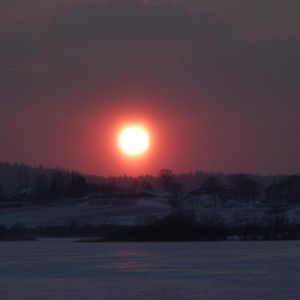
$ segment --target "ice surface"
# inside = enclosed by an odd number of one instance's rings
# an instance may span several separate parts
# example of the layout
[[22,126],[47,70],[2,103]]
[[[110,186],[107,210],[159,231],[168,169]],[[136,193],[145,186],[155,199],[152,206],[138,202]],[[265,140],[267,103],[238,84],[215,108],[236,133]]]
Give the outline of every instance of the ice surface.
[[0,242],[0,300],[142,300],[183,300],[187,299],[224,300],[300,300],[300,250],[300,241],[270,242],[225,242],[161,243],[74,243],[70,240],[47,239],[40,242]]

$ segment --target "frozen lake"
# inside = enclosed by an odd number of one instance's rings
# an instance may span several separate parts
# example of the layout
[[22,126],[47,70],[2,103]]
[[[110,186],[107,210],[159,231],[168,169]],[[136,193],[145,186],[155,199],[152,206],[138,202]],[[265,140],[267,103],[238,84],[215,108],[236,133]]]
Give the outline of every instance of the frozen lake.
[[72,243],[72,240],[54,240],[35,242],[0,242],[0,300],[7,300],[150,300],[212,299],[217,300],[266,300],[300,300],[300,241],[274,242],[222,242],[164,243]]

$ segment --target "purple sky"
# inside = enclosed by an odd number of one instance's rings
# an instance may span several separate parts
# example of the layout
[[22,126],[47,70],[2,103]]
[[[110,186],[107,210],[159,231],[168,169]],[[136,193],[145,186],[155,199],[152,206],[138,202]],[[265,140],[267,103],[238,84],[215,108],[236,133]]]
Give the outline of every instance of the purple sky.
[[[300,5],[299,0],[183,0],[150,0],[146,1],[132,0],[0,0],[0,160],[69,168],[100,175],[149,173],[156,174],[160,168],[169,168],[179,172],[201,169],[209,171],[271,173],[294,173],[300,171]],[[147,156],[137,161],[123,159],[115,146],[115,137],[120,127],[127,122],[142,122],[148,126],[153,138],[152,146]]]

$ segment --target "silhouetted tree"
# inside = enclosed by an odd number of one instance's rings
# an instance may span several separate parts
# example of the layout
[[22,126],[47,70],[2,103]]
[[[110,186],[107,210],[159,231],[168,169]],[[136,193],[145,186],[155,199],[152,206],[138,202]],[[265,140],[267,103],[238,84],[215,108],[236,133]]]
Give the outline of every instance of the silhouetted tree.
[[104,194],[110,194],[108,195],[115,194],[119,189],[117,185],[116,185],[115,181],[110,181],[110,182],[98,185],[97,186],[95,190],[95,191],[100,192]]
[[265,190],[266,199],[269,201],[276,202],[282,202],[282,201],[286,202],[295,203],[300,202],[300,176],[298,175],[292,175],[285,178],[278,183],[275,183],[267,187]]
[[214,205],[216,209],[217,206],[217,202],[218,196],[220,193],[222,187],[220,181],[218,177],[214,176],[209,176],[211,177],[206,178],[202,184],[201,188],[204,189],[206,189],[208,193],[212,195],[214,200]]
[[233,175],[232,174],[231,179],[237,191],[238,198],[243,201],[255,201],[258,195],[259,188],[259,184],[252,178],[251,177],[244,174],[239,174],[237,175]]
[[50,183],[48,194],[51,200],[52,199],[57,199],[59,195],[59,189],[57,180],[54,178],[53,177]]
[[173,184],[175,181],[175,175],[171,170],[167,169],[163,169],[159,171],[158,178],[160,185],[165,191],[169,192],[173,188]]
[[177,209],[181,208],[182,204],[181,193],[182,189],[182,185],[178,182],[176,181],[176,177],[174,173],[171,170],[167,169],[163,169],[159,172],[159,176],[158,176],[160,184],[163,188],[164,190],[170,194],[170,198],[169,203],[172,208]]
[[41,204],[46,201],[45,200],[47,197],[48,185],[48,181],[47,176],[42,173],[35,178],[34,191],[35,196],[34,203],[37,204]]
[[2,202],[7,201],[7,197],[3,190],[1,186],[0,187],[0,202]]
[[81,175],[73,172],[71,175],[68,191],[69,196],[72,197],[81,197],[87,193],[87,183],[85,178]]
[[142,180],[140,184],[142,190],[149,191],[153,191],[153,185],[149,182],[145,180]]

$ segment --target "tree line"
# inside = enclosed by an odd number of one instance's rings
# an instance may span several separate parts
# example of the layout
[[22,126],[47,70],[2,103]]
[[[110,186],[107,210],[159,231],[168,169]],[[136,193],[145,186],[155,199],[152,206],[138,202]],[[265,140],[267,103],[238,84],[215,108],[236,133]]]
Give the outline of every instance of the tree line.
[[[174,208],[178,208],[185,202],[187,195],[194,196],[209,195],[211,199],[220,200],[235,199],[242,202],[254,202],[258,200],[296,203],[300,203],[300,175],[281,176],[261,176],[245,174],[230,174],[228,175],[220,173],[214,174],[202,172],[198,172],[187,174],[176,174],[168,169],[163,169],[158,172],[157,176],[145,175],[137,177],[132,177],[125,175],[117,177],[104,177],[83,175],[77,172],[58,169],[47,169],[42,167],[34,168],[21,164],[0,164],[0,202],[15,201],[22,201],[31,200],[35,204],[40,204],[47,203],[61,199],[80,198],[93,193],[111,194],[129,191],[146,191],[150,192],[157,191],[162,191],[169,195],[169,203]],[[7,182],[7,178],[10,178],[10,186]]]

